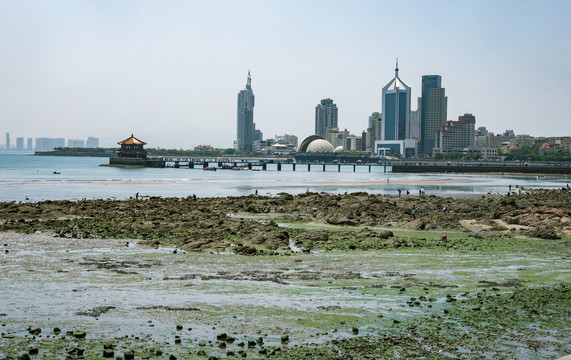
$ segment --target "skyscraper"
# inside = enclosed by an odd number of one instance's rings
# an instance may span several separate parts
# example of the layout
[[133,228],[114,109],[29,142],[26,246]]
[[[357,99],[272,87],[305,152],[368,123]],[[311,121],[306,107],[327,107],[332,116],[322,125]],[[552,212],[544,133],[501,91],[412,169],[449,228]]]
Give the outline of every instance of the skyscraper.
[[16,150],[24,150],[24,138],[22,137],[18,137],[16,140]]
[[407,127],[409,123],[410,115],[411,88],[402,81],[398,75],[398,60],[396,61],[395,76],[386,86],[382,88],[382,112],[381,135],[381,140],[405,140],[408,136],[408,131]]
[[255,126],[253,119],[253,111],[255,98],[251,86],[251,80],[250,71],[248,71],[247,83],[245,89],[240,91],[238,95],[237,108],[237,137],[236,141],[237,149],[247,152],[252,152],[253,148],[253,134]]
[[441,88],[441,76],[437,75],[424,75],[422,78],[422,85],[420,107],[420,125],[421,131],[420,152],[424,154],[432,154],[432,150],[436,144],[436,132],[446,123],[447,113],[447,99],[445,95],[445,88]]
[[327,134],[330,128],[338,128],[338,109],[336,104],[334,104],[332,99],[328,98],[323,100],[316,106],[315,113],[315,134],[327,139]]
[[10,150],[11,147],[10,142],[10,136],[9,132],[6,132],[6,140],[5,145],[7,150]]

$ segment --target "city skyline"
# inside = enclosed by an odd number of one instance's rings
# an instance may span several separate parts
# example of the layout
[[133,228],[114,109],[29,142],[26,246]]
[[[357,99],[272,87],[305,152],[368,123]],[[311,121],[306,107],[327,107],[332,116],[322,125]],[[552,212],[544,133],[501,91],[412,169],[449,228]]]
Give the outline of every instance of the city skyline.
[[[391,75],[396,56],[406,76],[413,100],[421,96],[422,75],[439,74],[444,79],[448,104],[447,121],[472,112],[478,119],[478,124],[498,133],[506,129],[534,136],[552,136],[571,133],[563,107],[571,94],[571,71],[567,63],[571,50],[567,40],[571,35],[571,26],[566,19],[571,13],[571,4],[565,1],[530,2],[526,1],[485,1],[470,3],[413,1],[402,4],[380,1],[347,2],[332,1],[324,8],[321,2],[250,1],[238,4],[225,1],[203,3],[173,1],[168,3],[152,1],[105,3],[83,1],[27,2],[0,2],[0,53],[3,65],[0,69],[0,131],[23,137],[101,138],[101,146],[113,146],[128,134],[135,133],[154,147],[188,148],[204,143],[230,148],[236,136],[236,91],[243,87],[244,74],[249,68],[256,80],[256,124],[268,137],[284,133],[295,134],[301,138],[314,132],[315,104],[325,98],[333,98],[339,109],[339,127],[358,135],[367,128],[368,116],[381,110],[381,89]],[[387,28],[398,28],[399,36],[387,36]]]

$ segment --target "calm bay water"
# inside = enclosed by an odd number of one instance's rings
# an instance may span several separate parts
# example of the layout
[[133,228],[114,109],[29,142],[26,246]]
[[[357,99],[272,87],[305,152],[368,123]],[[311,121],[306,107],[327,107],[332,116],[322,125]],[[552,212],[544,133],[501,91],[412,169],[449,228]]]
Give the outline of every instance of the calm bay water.
[[185,197],[194,194],[200,197],[216,197],[249,195],[258,190],[259,195],[274,195],[280,192],[296,194],[308,191],[317,192],[338,193],[362,191],[381,194],[396,195],[398,189],[416,194],[422,188],[426,193],[444,196],[467,196],[491,193],[507,193],[509,185],[530,188],[558,188],[566,185],[570,180],[565,177],[505,176],[437,174],[397,174],[383,171],[383,167],[375,167],[369,172],[368,166],[357,166],[355,173],[352,166],[342,167],[341,173],[337,171],[337,166],[329,166],[324,173],[321,166],[313,166],[309,172],[306,166],[298,166],[295,172],[288,166],[284,166],[282,171],[277,171],[275,165],[269,165],[267,171],[235,171],[229,170],[205,171],[201,169],[175,168],[155,169],[151,168],[133,169],[99,166],[108,163],[108,158],[62,157],[42,157],[13,152],[0,152],[0,201],[31,201],[68,199],[72,200],[100,198],[126,199],[138,193],[142,196]]

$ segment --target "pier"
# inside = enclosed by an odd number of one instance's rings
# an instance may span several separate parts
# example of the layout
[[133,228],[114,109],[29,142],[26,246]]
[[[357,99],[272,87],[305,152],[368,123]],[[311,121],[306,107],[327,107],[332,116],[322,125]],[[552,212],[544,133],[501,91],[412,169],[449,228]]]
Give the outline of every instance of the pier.
[[341,163],[337,161],[321,162],[282,160],[237,159],[204,159],[192,158],[170,157],[152,157],[152,161],[161,161],[164,165],[160,167],[186,168],[193,169],[197,168],[207,170],[242,170],[265,171],[270,168],[279,171],[286,170],[295,171],[299,170],[304,171],[318,171],[335,170],[340,173],[342,169],[355,172],[359,169],[366,169],[370,173],[374,167],[378,168],[382,168],[383,172],[390,171],[390,164],[384,163],[365,163],[361,162],[351,163]]

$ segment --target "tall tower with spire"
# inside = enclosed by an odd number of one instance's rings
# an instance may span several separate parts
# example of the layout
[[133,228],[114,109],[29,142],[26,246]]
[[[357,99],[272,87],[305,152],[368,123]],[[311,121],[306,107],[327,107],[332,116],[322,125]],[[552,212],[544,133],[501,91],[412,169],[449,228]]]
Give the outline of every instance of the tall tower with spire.
[[255,129],[255,125],[253,121],[253,110],[255,103],[255,97],[252,90],[251,83],[251,77],[249,70],[247,79],[246,88],[242,90],[238,93],[237,110],[237,127],[236,148],[245,152],[253,152],[253,134]]
[[410,117],[411,88],[402,81],[399,77],[398,59],[397,57],[394,77],[386,86],[382,88],[382,112],[381,135],[381,140],[403,140],[409,137],[408,128]]

